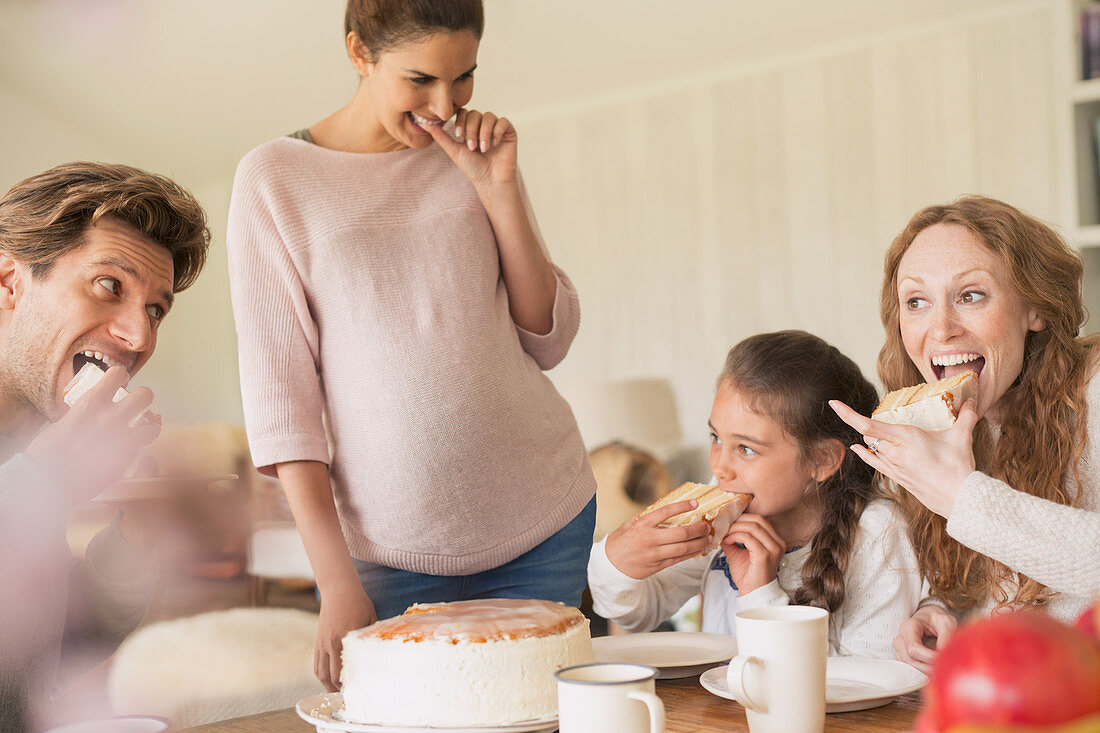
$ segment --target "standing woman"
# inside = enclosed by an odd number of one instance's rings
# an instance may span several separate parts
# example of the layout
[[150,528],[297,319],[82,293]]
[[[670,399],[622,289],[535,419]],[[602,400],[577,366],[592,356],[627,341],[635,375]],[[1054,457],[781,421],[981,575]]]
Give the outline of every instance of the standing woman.
[[1078,336],[1086,317],[1081,295],[1082,259],[1048,226],[1005,203],[972,195],[946,205],[927,207],[916,214],[887,251],[881,306],[887,339],[879,357],[879,375],[888,390],[973,370],[978,375],[978,397],[963,407],[953,428],[936,433],[869,420],[839,403],[831,403],[843,419],[865,436],[869,444],[852,446],[862,459],[899,485],[920,567],[938,604],[924,605],[904,624],[894,644],[900,658],[925,669],[936,655],[921,639],[934,636],[938,649],[956,627],[955,614],[1035,605],[1064,620],[1074,619],[1100,591],[1100,388],[1097,336]]
[[316,576],[322,608],[314,671],[331,690],[339,683],[341,637],[348,631],[402,612],[409,604],[490,597],[541,598],[579,605],[595,519],[595,482],[572,412],[543,373],[563,359],[579,325],[578,298],[567,276],[549,261],[516,168],[517,134],[508,119],[468,109],[483,21],[481,0],[349,0],[346,13],[346,49],[361,78],[351,102],[306,130],[262,145],[241,160],[234,184],[228,227],[231,287],[239,341],[242,392],[252,455],[256,465],[282,482]]

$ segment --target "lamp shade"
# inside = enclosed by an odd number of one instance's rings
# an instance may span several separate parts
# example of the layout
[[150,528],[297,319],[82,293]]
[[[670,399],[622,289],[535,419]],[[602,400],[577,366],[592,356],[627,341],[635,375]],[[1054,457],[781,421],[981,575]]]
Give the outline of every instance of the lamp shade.
[[589,450],[607,443],[617,441],[643,448],[662,460],[666,460],[680,447],[682,436],[672,386],[666,378],[635,378],[616,380],[574,379],[562,379],[557,386],[572,408],[585,443]]

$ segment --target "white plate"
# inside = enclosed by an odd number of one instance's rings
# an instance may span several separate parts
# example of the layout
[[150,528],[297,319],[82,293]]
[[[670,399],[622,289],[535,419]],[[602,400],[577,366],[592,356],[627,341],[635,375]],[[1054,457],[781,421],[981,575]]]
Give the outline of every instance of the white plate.
[[[927,681],[927,676],[909,665],[899,661],[853,657],[830,657],[827,661],[826,702],[826,713],[834,713],[861,710],[880,706],[890,703],[898,696],[920,689]],[[711,693],[727,699],[734,699],[728,687],[726,676],[728,664],[708,670],[700,678],[701,685]]]
[[166,498],[182,488],[202,487],[217,482],[235,480],[239,478],[237,474],[213,474],[211,475],[135,477],[120,479],[94,498],[93,502],[108,503]]
[[296,710],[300,717],[316,726],[318,733],[338,732],[357,733],[411,733],[415,731],[424,731],[432,733],[528,733],[557,730],[557,719],[555,718],[498,726],[452,727],[426,727],[362,724],[345,721],[339,717],[343,702],[341,693],[325,693],[304,698],[297,703]]
[[659,679],[681,678],[697,675],[717,664],[727,661],[737,653],[736,636],[698,632],[652,632],[598,637],[592,640],[595,660],[599,662],[620,662],[644,664],[658,668]]

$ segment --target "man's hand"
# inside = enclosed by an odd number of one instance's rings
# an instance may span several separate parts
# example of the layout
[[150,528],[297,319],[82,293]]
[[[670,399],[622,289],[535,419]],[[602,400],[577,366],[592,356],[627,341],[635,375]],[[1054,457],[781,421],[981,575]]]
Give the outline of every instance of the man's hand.
[[730,575],[740,594],[746,594],[768,584],[776,577],[779,562],[786,549],[786,545],[777,532],[763,516],[756,514],[742,514],[722,539],[721,546],[729,564]]
[[608,536],[605,548],[609,559],[614,566],[629,577],[639,580],[689,558],[698,556],[706,550],[710,537],[710,526],[703,521],[679,527],[661,528],[660,524],[674,516],[696,508],[697,502],[690,500],[671,503],[642,516],[630,519]]
[[331,597],[322,595],[318,633],[314,657],[314,673],[330,692],[339,690],[340,682],[342,639],[349,632],[374,623],[378,619],[373,603],[361,586],[357,586],[335,593]]
[[893,643],[898,659],[911,665],[927,674],[939,651],[957,628],[958,622],[954,616],[938,605],[930,604],[921,607],[907,620],[902,625]]
[[74,504],[92,499],[120,477],[137,456],[142,447],[152,442],[160,434],[160,417],[153,414],[133,427],[128,424],[152,404],[153,394],[146,388],[139,388],[119,402],[113,402],[113,395],[129,381],[127,371],[120,367],[111,367],[97,384],[75,402],[63,417],[40,432],[24,451],[26,456],[52,475]]

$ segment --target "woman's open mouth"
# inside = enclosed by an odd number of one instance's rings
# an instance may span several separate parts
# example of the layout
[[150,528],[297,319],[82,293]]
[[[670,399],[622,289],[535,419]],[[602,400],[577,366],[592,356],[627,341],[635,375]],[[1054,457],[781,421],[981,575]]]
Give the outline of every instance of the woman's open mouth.
[[953,354],[937,355],[932,357],[931,362],[933,371],[938,379],[956,376],[967,371],[973,371],[979,378],[984,367],[985,358],[977,353],[957,353]]
[[420,128],[435,127],[443,125],[445,121],[438,119],[423,117],[410,111],[406,113],[406,114],[415,126]]

